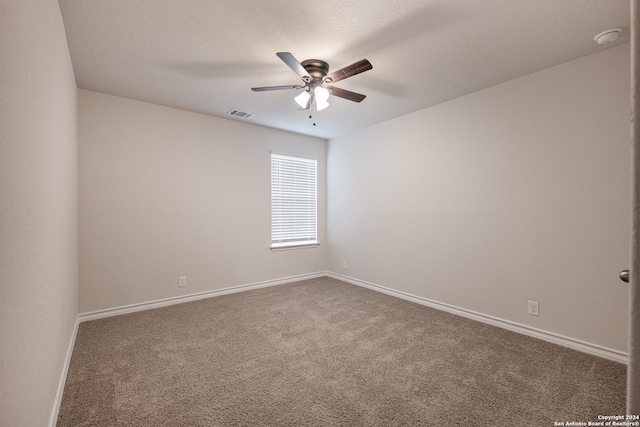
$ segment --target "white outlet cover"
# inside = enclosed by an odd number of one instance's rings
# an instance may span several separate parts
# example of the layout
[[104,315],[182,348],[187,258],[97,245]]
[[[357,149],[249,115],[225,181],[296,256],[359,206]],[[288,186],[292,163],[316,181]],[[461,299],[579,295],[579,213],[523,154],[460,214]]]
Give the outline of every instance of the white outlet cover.
[[186,276],[180,276],[179,278],[179,282],[178,287],[186,287]]
[[531,315],[535,316],[539,316],[539,303],[535,301],[528,301],[528,314]]

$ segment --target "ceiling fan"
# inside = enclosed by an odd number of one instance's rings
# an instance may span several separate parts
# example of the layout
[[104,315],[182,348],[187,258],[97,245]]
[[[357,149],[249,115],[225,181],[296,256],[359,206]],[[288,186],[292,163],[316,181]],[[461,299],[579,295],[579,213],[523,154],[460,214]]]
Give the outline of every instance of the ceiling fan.
[[328,99],[330,95],[356,102],[360,102],[367,96],[354,92],[328,85],[372,69],[372,65],[368,60],[363,59],[339,70],[329,73],[329,64],[324,61],[316,59],[310,59],[300,62],[289,52],[279,52],[275,54],[301,77],[305,85],[292,85],[261,87],[253,87],[252,90],[257,92],[264,91],[295,89],[304,89],[301,93],[294,98],[302,110],[307,110],[313,107],[318,111],[329,106]]

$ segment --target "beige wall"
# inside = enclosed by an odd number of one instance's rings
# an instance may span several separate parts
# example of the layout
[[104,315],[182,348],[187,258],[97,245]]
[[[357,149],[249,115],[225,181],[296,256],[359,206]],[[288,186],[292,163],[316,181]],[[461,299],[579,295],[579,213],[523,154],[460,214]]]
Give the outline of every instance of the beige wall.
[[[82,90],[79,96],[79,123],[80,313],[321,271],[325,269],[325,182],[326,140],[319,139],[253,125],[235,120],[223,119]],[[280,153],[316,158],[319,162],[319,248],[270,252],[270,150]],[[178,276],[187,276],[187,288],[178,288]]]
[[57,1],[2,1],[0,7],[0,183],[0,426],[46,426],[49,421],[77,313],[77,91],[59,8]]
[[[628,268],[630,216],[629,45],[623,45],[331,140],[328,153],[328,235],[327,264],[330,271],[452,305],[614,349],[626,351],[628,285],[618,280],[618,271]],[[540,317],[527,316],[527,300],[540,301]],[[348,261],[348,269],[342,269],[342,260]]]

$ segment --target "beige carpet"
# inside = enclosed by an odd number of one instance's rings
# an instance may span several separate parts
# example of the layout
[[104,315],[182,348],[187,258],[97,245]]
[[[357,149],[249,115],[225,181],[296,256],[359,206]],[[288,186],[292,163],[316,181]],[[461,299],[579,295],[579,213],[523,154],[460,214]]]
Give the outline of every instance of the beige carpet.
[[59,415],[57,426],[487,426],[553,426],[555,421],[596,421],[598,415],[624,414],[625,366],[328,278],[321,278],[88,322],[80,325]]

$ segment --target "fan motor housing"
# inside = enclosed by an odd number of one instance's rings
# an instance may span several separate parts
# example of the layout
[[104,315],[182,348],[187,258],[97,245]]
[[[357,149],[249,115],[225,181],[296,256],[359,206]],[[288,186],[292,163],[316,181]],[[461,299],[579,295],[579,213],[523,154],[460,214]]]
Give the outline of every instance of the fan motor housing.
[[328,74],[329,68],[329,64],[321,60],[315,59],[309,59],[301,62],[301,64],[311,77],[315,80],[321,80]]

